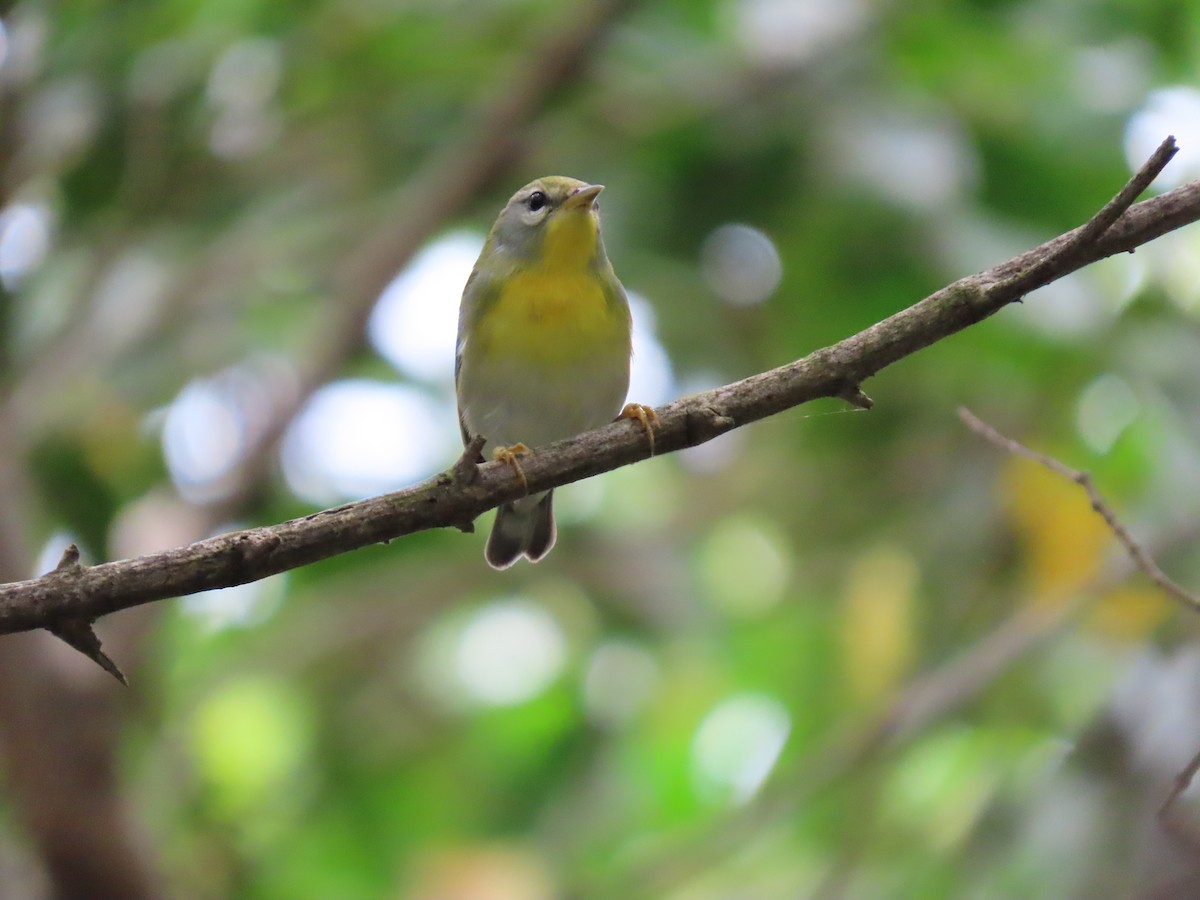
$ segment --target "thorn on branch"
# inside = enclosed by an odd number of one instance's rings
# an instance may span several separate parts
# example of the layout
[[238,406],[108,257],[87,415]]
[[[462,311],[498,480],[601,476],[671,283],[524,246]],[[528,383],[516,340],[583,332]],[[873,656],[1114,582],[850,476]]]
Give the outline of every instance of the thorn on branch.
[[1099,492],[1089,473],[1072,468],[1054,458],[1036,451],[1017,441],[1005,436],[963,407],[959,407],[958,416],[970,429],[1001,449],[1037,462],[1050,470],[1079,485],[1085,490],[1092,507],[1103,519],[1117,540],[1128,553],[1136,566],[1161,590],[1192,612],[1200,612],[1200,598],[1188,591],[1164,573],[1146,549],[1134,538]]
[[60,559],[53,571],[57,573],[71,572],[81,568],[80,561],[80,550],[76,544],[70,543],[64,550]]
[[836,396],[856,407],[865,410],[873,409],[874,401],[862,391],[860,386],[856,384],[847,384],[838,391]]
[[93,628],[93,620],[77,618],[59,620],[47,627],[48,631],[93,661],[122,684],[128,687],[128,682],[125,675],[115,663],[104,651],[100,641]]
[[[93,629],[94,619],[83,617],[59,617],[47,625],[46,630],[89,658],[124,685],[128,686],[128,681],[122,671],[104,651],[100,641]],[[51,575],[61,577],[69,577],[82,571],[83,567],[80,562],[80,550],[76,544],[71,543],[64,550],[60,559]]]

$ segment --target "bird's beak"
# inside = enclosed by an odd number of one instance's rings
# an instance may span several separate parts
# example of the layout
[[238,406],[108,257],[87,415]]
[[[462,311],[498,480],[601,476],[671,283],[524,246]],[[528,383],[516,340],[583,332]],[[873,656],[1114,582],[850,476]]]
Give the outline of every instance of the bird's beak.
[[593,208],[597,197],[604,189],[604,185],[594,184],[577,188],[564,202],[563,207],[568,209],[575,208],[588,209]]

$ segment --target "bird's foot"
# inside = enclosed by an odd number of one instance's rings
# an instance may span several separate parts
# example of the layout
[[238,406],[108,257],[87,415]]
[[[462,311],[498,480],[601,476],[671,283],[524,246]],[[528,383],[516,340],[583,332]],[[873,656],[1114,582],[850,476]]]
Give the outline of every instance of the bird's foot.
[[505,447],[496,447],[492,452],[493,459],[507,463],[514,471],[517,478],[524,490],[528,493],[528,485],[527,480],[519,461],[519,457],[523,456],[532,455],[533,451],[523,443],[519,443]]
[[618,417],[634,420],[640,423],[646,433],[649,444],[650,456],[654,456],[655,448],[655,439],[654,428],[659,422],[659,418],[653,407],[637,403],[628,403],[623,409]]

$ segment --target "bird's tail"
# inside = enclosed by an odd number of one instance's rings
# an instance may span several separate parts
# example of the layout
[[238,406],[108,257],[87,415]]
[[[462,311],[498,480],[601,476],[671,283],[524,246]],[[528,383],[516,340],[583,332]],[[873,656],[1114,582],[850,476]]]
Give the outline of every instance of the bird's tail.
[[532,505],[518,507],[512,503],[504,503],[499,507],[485,550],[485,559],[494,569],[505,569],[512,565],[523,555],[534,563],[543,558],[555,544],[557,532],[552,509],[552,491],[548,491]]

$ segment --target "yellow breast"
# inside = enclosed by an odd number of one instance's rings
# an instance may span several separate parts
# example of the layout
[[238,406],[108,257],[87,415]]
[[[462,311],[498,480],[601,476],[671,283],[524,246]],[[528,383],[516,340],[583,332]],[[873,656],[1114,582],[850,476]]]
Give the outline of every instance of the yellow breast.
[[553,365],[587,357],[628,354],[629,331],[628,314],[621,304],[613,303],[604,290],[604,276],[593,264],[596,251],[597,227],[593,213],[572,210],[549,222],[538,262],[516,270],[506,278],[499,296],[480,324],[479,336],[488,356],[515,354],[527,360]]
[[609,303],[598,276],[594,274],[539,268],[516,273],[510,277],[495,304],[480,324],[480,335],[489,355],[515,354],[530,360],[551,363],[611,352],[622,353],[622,331],[627,335],[628,327],[622,320],[626,314]]

